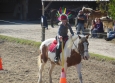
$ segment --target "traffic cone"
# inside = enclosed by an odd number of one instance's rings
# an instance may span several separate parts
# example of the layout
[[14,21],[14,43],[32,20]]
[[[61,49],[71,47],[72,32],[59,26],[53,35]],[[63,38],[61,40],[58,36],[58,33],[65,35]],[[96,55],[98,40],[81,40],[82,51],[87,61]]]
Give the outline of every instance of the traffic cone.
[[61,83],[67,83],[66,80],[66,75],[64,71],[64,68],[63,68],[61,73],[60,82]]
[[0,70],[3,70],[2,65],[2,58],[0,56]]

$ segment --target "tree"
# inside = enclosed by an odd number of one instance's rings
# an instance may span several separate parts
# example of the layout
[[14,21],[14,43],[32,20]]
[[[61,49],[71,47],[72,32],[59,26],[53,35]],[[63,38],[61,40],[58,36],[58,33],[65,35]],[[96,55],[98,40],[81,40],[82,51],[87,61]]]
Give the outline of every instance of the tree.
[[108,12],[114,21],[115,19],[115,0],[110,0],[110,2],[108,4]]
[[98,0],[97,3],[99,4],[99,8],[102,12],[107,11],[109,16],[114,20],[115,20],[115,0],[111,0],[107,2],[108,1],[104,1]]

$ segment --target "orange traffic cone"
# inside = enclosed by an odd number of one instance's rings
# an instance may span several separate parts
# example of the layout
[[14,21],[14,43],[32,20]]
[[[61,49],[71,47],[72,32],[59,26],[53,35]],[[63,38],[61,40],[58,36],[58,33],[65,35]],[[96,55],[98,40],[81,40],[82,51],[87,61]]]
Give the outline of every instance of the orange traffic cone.
[[64,71],[64,68],[63,68],[61,73],[60,82],[61,83],[67,83],[66,80],[66,75]]
[[0,70],[3,70],[2,65],[2,58],[0,56]]

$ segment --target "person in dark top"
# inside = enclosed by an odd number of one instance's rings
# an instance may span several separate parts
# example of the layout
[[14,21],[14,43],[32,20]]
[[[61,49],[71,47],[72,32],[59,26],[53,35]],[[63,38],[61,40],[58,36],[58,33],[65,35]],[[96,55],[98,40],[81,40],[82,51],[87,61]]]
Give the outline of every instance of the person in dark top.
[[104,33],[103,24],[99,18],[96,18],[96,26],[95,24],[96,30],[97,31],[96,34],[97,32],[96,36],[97,34],[96,38],[102,38],[104,36],[100,33]]
[[77,18],[77,25],[76,30],[77,28],[77,34],[80,34],[80,30],[82,30],[82,35],[84,31],[84,25],[86,18],[86,17],[83,12],[84,11],[80,10],[78,15]]
[[61,42],[63,42],[63,39],[64,41],[67,37],[68,39],[68,29],[69,29],[71,34],[74,35],[74,33],[71,27],[67,22],[68,20],[66,15],[61,15],[61,19],[62,23],[59,27],[57,37],[56,36],[57,41],[56,54],[54,62],[56,62],[57,63],[60,56]]
[[98,17],[96,24],[97,29],[97,33],[103,33],[104,32],[103,25],[103,24],[99,18]]

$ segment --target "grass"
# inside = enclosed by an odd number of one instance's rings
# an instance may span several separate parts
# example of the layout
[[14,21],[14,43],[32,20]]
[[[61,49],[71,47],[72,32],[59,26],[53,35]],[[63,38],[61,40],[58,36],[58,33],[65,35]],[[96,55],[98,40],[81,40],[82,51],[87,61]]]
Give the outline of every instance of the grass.
[[19,38],[15,38],[7,36],[0,35],[0,39],[10,42],[21,43],[19,44],[30,45],[39,47],[41,43],[42,42],[37,42],[29,40]]
[[[0,39],[3,40],[10,42],[13,42],[22,44],[26,45],[30,45],[38,47],[40,46],[41,42],[37,42],[29,40],[22,39],[20,38],[15,38],[7,36],[0,35]],[[95,59],[100,61],[104,61],[113,62],[111,63],[115,64],[115,58],[108,57],[103,55],[98,54],[90,53],[90,58]]]
[[98,54],[90,53],[90,58],[95,59],[99,61],[103,61],[112,62],[110,63],[115,64],[115,58],[110,57]]

